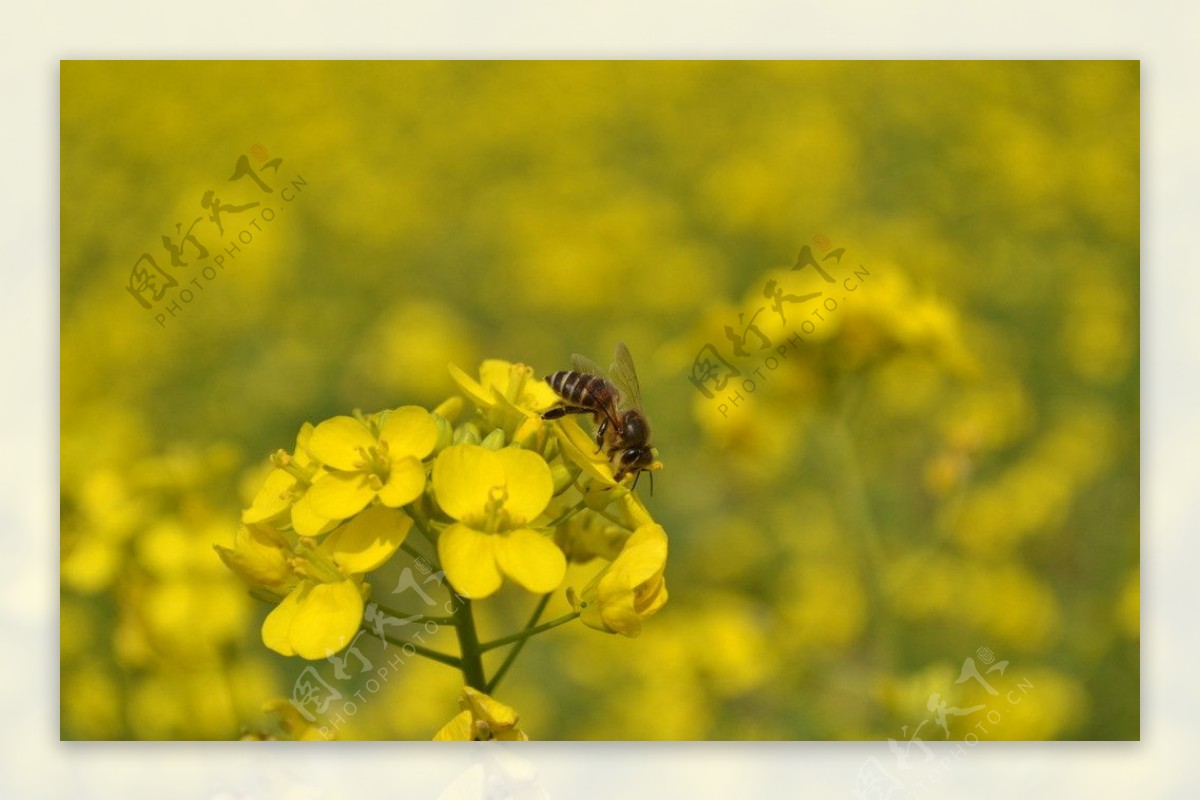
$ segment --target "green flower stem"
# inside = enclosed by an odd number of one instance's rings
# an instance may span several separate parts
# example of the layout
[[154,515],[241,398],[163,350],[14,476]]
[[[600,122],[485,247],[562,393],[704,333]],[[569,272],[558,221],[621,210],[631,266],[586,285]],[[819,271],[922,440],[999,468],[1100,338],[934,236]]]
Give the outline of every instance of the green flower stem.
[[546,529],[554,529],[584,509],[586,505],[586,501],[582,499],[579,502],[552,521],[539,527]]
[[390,608],[382,604],[376,603],[377,608],[389,616],[396,618],[402,618],[410,622],[418,623],[431,622],[440,625],[448,625],[452,626],[456,625],[456,621],[454,617],[444,616],[435,616],[413,615],[403,611]]
[[425,555],[406,542],[401,544],[401,549],[415,560],[424,560],[429,563],[437,570],[441,569],[434,557]]
[[514,642],[518,642],[540,633],[572,621],[580,616],[580,612],[573,612],[536,627],[527,629],[518,633],[499,638],[479,646],[480,651],[484,652]]
[[[488,695],[492,694],[520,653],[529,638],[525,638],[518,641],[509,652],[500,666],[489,682],[486,691]],[[532,629],[537,623],[545,609],[551,597],[551,593],[544,594],[523,629],[527,630]]]
[[446,665],[457,668],[462,668],[462,662],[459,658],[426,648],[422,646],[400,638],[389,635],[385,632],[382,637],[369,626],[362,626],[361,630],[379,638],[389,644],[401,647],[407,645],[412,647],[417,654]]
[[482,663],[483,650],[480,645],[473,617],[470,600],[464,597],[455,595],[455,599],[459,602],[454,611],[454,625],[460,648],[460,665],[466,685],[485,693],[487,684]]

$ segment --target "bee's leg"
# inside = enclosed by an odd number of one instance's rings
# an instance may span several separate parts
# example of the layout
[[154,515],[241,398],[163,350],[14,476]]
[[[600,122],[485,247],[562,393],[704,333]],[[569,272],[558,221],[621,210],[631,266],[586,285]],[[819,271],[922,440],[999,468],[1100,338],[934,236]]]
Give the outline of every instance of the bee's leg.
[[592,413],[593,409],[575,406],[567,406],[563,405],[548,410],[541,415],[542,419],[547,420],[552,420],[557,419],[569,414],[577,414]]
[[599,423],[595,435],[595,441],[597,445],[596,453],[599,453],[603,447],[604,436],[609,426],[609,420],[606,415]]

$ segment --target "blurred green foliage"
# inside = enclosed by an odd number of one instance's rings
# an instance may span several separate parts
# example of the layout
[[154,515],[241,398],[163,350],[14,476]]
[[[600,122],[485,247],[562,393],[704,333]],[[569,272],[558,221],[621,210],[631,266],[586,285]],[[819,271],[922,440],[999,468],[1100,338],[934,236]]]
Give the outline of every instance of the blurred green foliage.
[[[932,716],[931,693],[962,709],[992,703],[1004,718],[984,739],[1130,739],[1139,737],[1139,431],[1138,427],[1139,79],[1137,62],[557,63],[63,62],[61,76],[62,735],[66,738],[231,738],[271,726],[262,705],[289,694],[305,663],[269,654],[257,636],[267,606],[251,599],[210,548],[228,541],[275,448],[289,448],[301,423],[348,412],[437,402],[454,391],[445,366],[501,357],[550,373],[577,350],[605,363],[617,339],[631,345],[663,464],[648,506],[671,536],[670,602],[633,642],[571,625],[532,641],[501,691],[533,739],[903,739]],[[846,253],[824,264],[840,281],[861,267],[868,277],[734,407],[719,411],[739,379],[708,401],[687,378],[706,343],[747,372],[764,363],[758,352],[738,361],[723,330],[768,304],[763,284],[773,277],[789,292],[824,289],[814,271],[787,270],[818,234]],[[412,660],[339,734],[353,738],[427,738],[455,713],[459,674],[440,665]],[[148,311],[125,289],[143,252],[180,284]],[[956,678],[982,646],[1009,665],[986,679],[1001,690],[1032,685],[1019,706]],[[230,206],[258,201],[278,214],[249,228],[261,208],[222,214],[223,236],[200,203],[209,189]],[[177,267],[160,243],[199,219],[193,230],[210,259],[188,244]],[[510,631],[529,611],[516,595],[502,618],[480,624]],[[230,175],[255,144],[265,147],[247,161],[272,192]],[[245,230],[250,234],[210,281],[201,271]],[[790,324],[762,328],[776,347],[808,316],[797,304]],[[985,712],[948,718],[948,737],[959,740]],[[155,321],[173,297],[181,311]],[[278,192],[299,179],[289,203]],[[943,737],[933,721],[920,737]]]

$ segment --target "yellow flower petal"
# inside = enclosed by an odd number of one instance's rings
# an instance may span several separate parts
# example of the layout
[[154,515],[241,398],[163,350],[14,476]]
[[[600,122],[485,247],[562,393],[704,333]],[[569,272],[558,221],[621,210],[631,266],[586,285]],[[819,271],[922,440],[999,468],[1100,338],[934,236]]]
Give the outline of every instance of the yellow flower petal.
[[341,650],[350,643],[358,629],[363,616],[363,599],[358,587],[352,579],[341,582],[316,584],[301,598],[289,628],[288,637],[296,654],[310,660],[322,659]]
[[413,524],[412,520],[403,512],[383,506],[376,505],[369,507],[351,520],[340,530],[340,534],[332,550],[332,556],[346,572],[360,574],[375,570],[389,559],[404,541]]
[[553,494],[553,479],[549,466],[539,454],[530,451],[513,448],[505,448],[495,452],[504,470],[507,495],[503,508],[519,523],[528,523],[544,511]]
[[551,592],[561,584],[566,571],[566,560],[561,550],[549,538],[529,529],[519,529],[505,534],[494,535],[495,561],[503,572],[531,592],[541,594]]
[[417,406],[403,406],[388,413],[381,427],[379,440],[387,443],[390,458],[395,459],[405,456],[413,456],[423,460],[432,451],[437,439],[438,432],[435,420],[425,409]]
[[522,400],[523,405],[535,411],[545,411],[557,403],[560,399],[547,382],[541,379],[529,382],[526,386],[524,396]]
[[433,741],[472,741],[473,725],[472,713],[468,710],[463,710],[453,718],[434,735]]
[[476,405],[486,408],[494,405],[495,400],[490,389],[486,389],[476,381],[455,365],[451,364],[448,367],[451,377],[460,388]]
[[512,442],[520,447],[532,446],[536,438],[548,424],[540,418],[540,416],[532,415],[525,418],[519,425],[512,438]]
[[367,474],[359,472],[349,473],[330,472],[318,477],[306,493],[314,515],[331,520],[339,520],[348,518],[358,513],[374,498],[376,491],[370,486]]
[[293,452],[295,458],[307,457],[308,447],[308,442],[312,442],[312,433],[316,426],[309,422],[300,423],[300,430],[296,434],[296,446]]
[[640,635],[642,627],[642,619],[637,613],[634,607],[633,593],[626,588],[622,592],[607,599],[604,603],[596,605],[605,626],[608,630],[632,638]]
[[399,507],[414,501],[422,494],[425,484],[425,468],[422,462],[414,456],[404,456],[392,461],[388,479],[378,493],[380,499],[386,506]]
[[513,363],[504,360],[494,359],[489,359],[482,362],[480,370],[481,383],[490,398],[493,390],[498,391],[500,395],[504,395],[509,386],[512,374]]
[[630,536],[618,557],[598,574],[584,589],[580,596],[585,605],[580,605],[581,621],[592,628],[634,637],[640,633],[643,621],[655,613],[667,602],[667,592],[663,576],[668,552],[667,537],[661,526],[654,524],[640,527]]
[[279,533],[267,524],[256,524],[239,528],[234,537],[234,547],[230,549],[219,546],[214,546],[224,563],[250,585],[273,587],[283,583],[292,575],[288,560],[289,551],[287,543]]
[[252,502],[250,507],[242,512],[242,522],[246,524],[260,522],[285,511],[294,499],[293,491],[297,479],[286,471],[281,469],[273,469],[267,476]]
[[292,623],[299,608],[301,595],[310,582],[304,582],[298,586],[265,618],[261,630],[263,642],[270,649],[285,656],[293,656],[296,652],[293,647],[289,635]]
[[554,429],[564,454],[591,476],[609,485],[616,485],[615,479],[608,461],[603,453],[597,453],[595,442],[578,424],[572,417],[560,419]]
[[617,574],[631,585],[639,585],[662,573],[667,558],[668,544],[665,532],[659,524],[641,527],[634,532],[627,541],[618,559],[614,564],[613,573]]
[[317,514],[312,507],[310,490],[294,503],[291,509],[291,519],[293,530],[298,534],[309,537],[317,536],[332,529],[341,518],[332,520]]
[[456,422],[465,405],[462,397],[456,395],[448,398],[432,410],[433,414],[443,418],[452,424]]
[[309,440],[308,450],[312,457],[322,463],[339,470],[354,470],[363,457],[359,449],[366,450],[377,443],[368,429],[359,421],[349,416],[338,416],[323,422],[316,426]]
[[449,446],[439,454],[434,464],[432,476],[438,504],[449,516],[457,520],[462,520],[469,515],[479,516],[484,513],[493,487],[503,486],[505,482],[504,468],[496,453],[477,445],[461,444]]
[[479,691],[472,687],[466,686],[463,690],[463,699],[470,713],[477,719],[485,721],[491,726],[510,728],[518,724],[518,715],[512,708]]
[[496,561],[495,542],[500,537],[473,530],[462,523],[451,525],[438,536],[438,549],[439,559],[447,579],[459,594],[468,598],[482,598],[491,595],[501,586],[502,580]]
[[513,728],[496,733],[495,739],[499,741],[528,741],[528,737],[521,729]]
[[620,503],[633,525],[635,529],[644,526],[655,525],[655,522],[637,495],[633,493],[629,493],[621,498]]

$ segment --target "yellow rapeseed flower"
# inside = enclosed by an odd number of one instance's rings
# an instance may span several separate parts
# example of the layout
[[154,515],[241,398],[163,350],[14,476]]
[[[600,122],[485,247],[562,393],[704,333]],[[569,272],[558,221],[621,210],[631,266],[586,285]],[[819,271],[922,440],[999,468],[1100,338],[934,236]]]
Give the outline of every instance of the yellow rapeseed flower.
[[352,579],[326,583],[313,579],[305,579],[267,616],[262,627],[263,642],[269,648],[285,656],[297,655],[310,660],[323,659],[341,650],[350,643],[358,629],[363,615],[363,599],[359,583]]
[[445,529],[438,538],[438,554],[447,579],[463,597],[484,598],[500,588],[503,573],[530,591],[541,594],[552,591],[563,581],[566,565],[565,557],[551,539],[528,525],[547,508],[554,488],[550,469],[540,454],[511,447],[492,450],[477,445],[463,444],[448,447],[438,455],[433,468],[433,485],[440,508],[457,522]]
[[425,485],[425,469],[422,460],[432,452],[438,436],[437,424],[427,410],[414,406],[405,406],[363,421],[352,417],[339,416],[323,422],[314,429],[308,447],[309,453],[326,467],[327,472],[315,478],[307,494],[315,514],[328,519],[341,520],[357,514],[377,497],[386,506],[395,508],[410,503],[421,495]]
[[317,546],[312,539],[300,538],[293,546],[280,532],[263,523],[241,527],[235,537],[233,549],[216,546],[223,561],[254,589],[263,589],[281,600],[263,623],[262,634],[264,645],[285,656],[298,655],[307,659],[322,659],[347,647],[361,624],[365,591],[361,576],[382,566],[403,543],[414,523],[404,512],[375,503],[333,531]]
[[451,364],[449,370],[452,378],[472,402],[482,409],[491,409],[501,406],[504,401],[530,415],[539,415],[557,402],[558,398],[546,382],[534,376],[533,370],[529,366],[496,359],[483,360],[480,370],[480,380],[476,381],[459,368]]
[[242,512],[242,523],[248,525],[286,517],[298,533],[312,536],[329,528],[330,521],[319,517],[312,511],[306,490],[313,479],[324,472],[318,463],[309,456],[307,449],[315,427],[306,422],[302,426],[296,440],[296,447],[291,455],[280,450],[272,460],[276,466],[267,476],[248,508]]
[[432,740],[439,741],[477,741],[484,740],[523,741],[529,739],[518,727],[519,717],[513,709],[470,686],[464,687],[460,700],[461,711],[436,733]]
[[580,619],[588,626],[602,631],[636,637],[640,632],[643,621],[653,615],[666,603],[668,595],[663,574],[665,569],[668,549],[666,532],[659,524],[647,524],[635,530],[616,559],[606,567],[584,588],[575,604],[580,612]]
[[295,578],[289,562],[291,550],[285,538],[270,525],[261,523],[240,526],[234,536],[233,548],[214,545],[216,551],[225,564],[251,587],[261,587],[275,591],[286,590],[286,585]]

